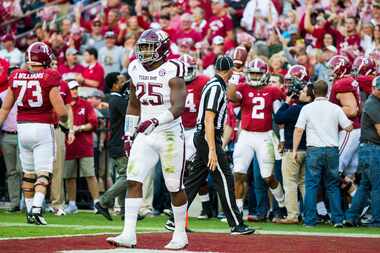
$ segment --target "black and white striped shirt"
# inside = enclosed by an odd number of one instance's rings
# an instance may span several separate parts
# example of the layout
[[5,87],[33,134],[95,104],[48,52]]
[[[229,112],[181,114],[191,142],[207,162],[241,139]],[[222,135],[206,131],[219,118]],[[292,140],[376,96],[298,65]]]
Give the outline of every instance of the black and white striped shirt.
[[226,89],[226,85],[223,79],[217,74],[215,77],[208,81],[208,82],[203,89],[198,112],[197,121],[197,127],[198,131],[204,131],[205,110],[212,111],[216,113],[214,124],[216,133],[220,136],[223,132],[223,128],[225,120],[226,114],[227,104]]

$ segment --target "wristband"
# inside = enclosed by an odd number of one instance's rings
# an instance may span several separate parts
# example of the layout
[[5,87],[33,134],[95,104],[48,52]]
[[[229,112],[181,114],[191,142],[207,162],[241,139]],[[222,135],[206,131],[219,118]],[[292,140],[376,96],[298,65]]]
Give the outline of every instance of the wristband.
[[167,110],[161,114],[157,117],[155,118],[158,120],[159,124],[165,124],[169,122],[174,120],[174,116],[170,110]]
[[125,117],[124,134],[125,135],[134,136],[135,132],[136,132],[136,128],[138,124],[139,120],[139,116],[127,114]]
[[280,141],[281,142],[285,142],[285,139],[284,128],[280,128],[282,129],[279,129]]

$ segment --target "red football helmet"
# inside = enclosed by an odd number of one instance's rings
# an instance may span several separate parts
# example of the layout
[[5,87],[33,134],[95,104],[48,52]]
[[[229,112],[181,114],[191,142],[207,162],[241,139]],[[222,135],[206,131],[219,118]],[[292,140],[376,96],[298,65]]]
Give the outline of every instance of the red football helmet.
[[197,71],[197,64],[195,58],[187,54],[183,54],[179,59],[181,62],[185,63],[186,67],[186,71],[187,70],[184,77],[185,82],[189,82],[193,81],[196,77]]
[[285,74],[285,79],[289,80],[294,79],[298,79],[298,81],[302,81],[304,82],[308,81],[309,78],[305,66],[301,65],[292,65],[288,70],[286,76]]
[[259,58],[255,58],[255,59],[248,63],[246,71],[247,73],[248,84],[252,86],[262,86],[268,84],[270,76],[269,71],[269,67],[267,63],[263,60]]
[[355,59],[355,60],[352,67],[353,73],[355,75],[375,75],[376,73],[376,64],[374,60],[372,59],[373,58],[360,56]]
[[25,54],[26,62],[27,63],[33,65],[41,65],[47,67],[49,67],[51,63],[55,58],[54,54],[50,47],[44,43],[42,42],[33,42],[28,48]]
[[168,34],[162,30],[158,29],[148,29],[143,32],[136,43],[136,55],[140,62],[144,65],[149,66],[161,60],[166,59],[166,57],[169,53],[170,45]]
[[333,76],[334,76],[334,79],[339,79],[343,77],[345,75],[350,73],[351,71],[351,65],[347,57],[340,55],[336,55],[331,58],[328,63],[328,67],[331,71]]
[[347,46],[340,49],[339,54],[346,57],[350,62],[352,62],[358,57],[362,54],[361,53],[356,47],[351,46]]
[[239,65],[236,67],[240,67],[244,65],[247,58],[248,53],[247,52],[246,48],[242,46],[239,46],[234,49],[232,57],[234,65]]

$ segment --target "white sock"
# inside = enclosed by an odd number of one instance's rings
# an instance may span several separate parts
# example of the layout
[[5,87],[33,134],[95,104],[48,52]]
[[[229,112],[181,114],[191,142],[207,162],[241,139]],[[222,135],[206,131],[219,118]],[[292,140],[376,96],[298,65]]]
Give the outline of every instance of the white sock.
[[75,200],[73,201],[70,200],[69,202],[69,206],[76,206],[76,201]]
[[[41,209],[45,196],[45,194],[40,192],[35,192],[33,200],[32,208],[32,213],[38,213],[42,210]],[[34,207],[36,207],[36,210],[34,210],[33,211]]]
[[33,205],[33,198],[25,198],[25,203],[27,210],[28,213],[30,213]]
[[199,198],[201,202],[208,202],[210,200],[209,195],[208,193],[204,195],[199,195]]
[[279,207],[284,207],[285,197],[284,193],[282,189],[282,187],[280,183],[278,183],[278,186],[274,189],[270,188],[270,190],[272,194],[277,201],[279,205]]
[[328,214],[327,211],[325,204],[323,201],[321,201],[317,203],[317,213],[320,215],[326,215]]
[[178,235],[179,235],[187,232],[186,231],[185,227],[186,225],[186,219],[187,203],[188,205],[187,201],[184,205],[180,206],[175,206],[172,204],[173,213],[174,217],[175,225],[175,230],[173,234],[173,240],[177,234]]
[[236,199],[236,203],[239,210],[241,213],[243,210],[243,199]]
[[124,226],[123,230],[122,235],[127,237],[127,239],[132,241],[132,242],[136,243],[136,225],[138,212],[142,203],[143,199],[141,198],[126,198],[125,201],[125,215]]

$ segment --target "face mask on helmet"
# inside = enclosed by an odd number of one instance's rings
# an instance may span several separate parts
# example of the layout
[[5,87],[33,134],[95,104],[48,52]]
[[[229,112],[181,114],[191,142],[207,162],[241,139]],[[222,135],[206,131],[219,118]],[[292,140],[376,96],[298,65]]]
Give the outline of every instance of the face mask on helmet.
[[196,78],[197,70],[196,66],[192,66],[192,65],[187,67],[187,72],[185,76],[184,77],[185,82],[190,82],[194,80]]
[[156,48],[158,48],[158,43],[156,42],[145,42],[141,43],[137,43],[136,46],[136,54],[139,60],[142,64],[152,64],[156,62],[161,59],[161,58],[157,51],[156,52]]
[[248,77],[249,85],[254,86],[262,86],[268,83],[269,77],[270,76],[265,73],[257,72],[248,72],[247,79]]

